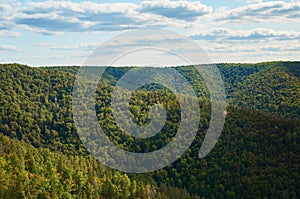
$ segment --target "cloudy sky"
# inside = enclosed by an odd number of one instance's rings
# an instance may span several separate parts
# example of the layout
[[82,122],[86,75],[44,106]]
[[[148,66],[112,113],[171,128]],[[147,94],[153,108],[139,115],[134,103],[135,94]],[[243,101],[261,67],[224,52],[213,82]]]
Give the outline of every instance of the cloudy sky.
[[[151,1],[128,0],[90,1],[75,0],[71,1],[49,1],[27,0],[18,1],[10,0],[0,0],[0,63],[16,62],[34,66],[47,65],[81,65],[92,51],[102,43],[117,35],[134,29],[147,27],[156,28],[163,28],[175,31],[188,37],[198,43],[214,62],[254,62],[278,60],[300,60],[300,0],[277,1],[257,0],[240,0],[222,1],[218,0],[186,1],[155,0]],[[177,42],[166,38],[170,42]]]

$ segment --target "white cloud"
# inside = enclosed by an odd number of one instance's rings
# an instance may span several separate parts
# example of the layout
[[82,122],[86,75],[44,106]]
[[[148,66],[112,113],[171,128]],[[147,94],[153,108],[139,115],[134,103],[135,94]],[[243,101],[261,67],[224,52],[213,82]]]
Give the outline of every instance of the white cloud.
[[224,53],[235,53],[256,52],[262,52],[263,55],[267,52],[286,52],[284,53],[293,52],[299,52],[300,48],[299,44],[292,46],[291,46],[287,44],[280,44],[264,43],[250,44],[246,45],[242,44],[238,44],[222,43],[223,44],[215,43],[210,43],[210,45],[204,46],[204,47],[207,52],[214,53],[219,53],[220,56]]
[[283,22],[288,20],[291,21],[300,21],[300,2],[294,2],[274,1],[269,2],[264,2],[253,4],[248,5],[240,7],[230,10],[224,9],[220,10],[215,14],[213,19],[217,21],[221,21],[241,23],[256,22],[261,22],[272,21]]
[[0,45],[0,51],[8,51],[19,52],[23,52],[26,50],[12,45]]
[[221,40],[226,41],[237,40],[245,40],[249,41],[254,40],[258,41],[261,40],[299,40],[300,38],[300,32],[288,31],[276,31],[272,29],[260,28],[256,28],[248,30],[234,30],[226,28],[214,28],[216,29],[212,29],[204,31],[199,32],[195,32],[191,34],[190,35],[191,38],[201,40],[216,40],[220,41]]
[[[47,1],[45,2],[32,2],[21,7],[19,13],[15,15],[12,21],[16,24],[27,27],[27,29],[44,34],[50,34],[54,32],[80,32],[103,31],[113,31],[130,29],[139,27],[152,26],[166,26],[170,24],[179,26],[183,26],[182,22],[180,23],[173,19],[168,18],[162,15],[155,15],[147,12],[143,13],[140,12],[140,5],[129,3],[110,3],[112,4],[102,3],[84,2],[78,3],[66,1]],[[197,8],[194,12],[198,12]]]
[[247,0],[255,4],[248,5],[229,10],[223,7],[213,12],[212,8],[197,1],[177,1],[163,0],[161,1],[155,0],[153,1],[143,1],[139,4],[129,3],[106,3],[84,2],[57,1],[34,2],[7,4],[0,4],[0,28],[10,29],[17,28],[36,33],[48,35],[69,32],[83,32],[114,31],[126,30],[141,27],[169,27],[190,28],[196,26],[200,23],[199,19],[207,20],[211,23],[210,25],[217,24],[224,21],[238,23],[275,21],[284,22],[289,20],[293,22],[300,21],[300,2],[293,2],[275,1],[267,2],[258,2],[261,0]]
[[185,40],[183,40],[184,36],[181,36],[169,34],[166,36],[162,33],[154,28],[151,37],[143,34],[143,30],[141,34],[135,34],[124,38],[120,35],[120,39],[113,39],[113,41],[110,40],[104,43],[102,42],[82,42],[77,45],[64,45],[52,42],[39,42],[34,44],[33,47],[38,47],[47,48],[48,50],[63,51],[72,51],[77,50],[90,51],[98,47],[104,48],[108,51],[113,52],[111,51],[118,52],[120,48],[123,50],[134,46],[137,48],[152,46],[157,43],[164,44],[170,46],[174,43],[182,43],[183,47],[185,43]]
[[[76,3],[68,1],[47,1],[45,2],[32,2],[22,5],[18,8],[19,12],[14,14],[10,21],[19,27],[34,32],[45,34],[53,34],[57,32],[78,32],[101,31],[108,31],[128,29],[133,28],[145,23],[145,19],[140,16],[136,10],[138,5],[127,3],[106,4],[87,2]],[[2,13],[0,15],[0,18],[6,18],[8,17]],[[3,6],[3,10],[9,10],[9,6]]]
[[6,4],[0,4],[0,18],[2,21],[3,23],[3,20],[7,20],[13,15],[14,11],[14,9],[12,5]]
[[[57,52],[62,55],[75,52],[88,53],[102,43],[100,42],[84,42],[92,39],[88,34],[102,32],[107,36],[111,36],[122,30],[134,29],[140,27],[168,27],[180,32],[194,31],[188,36],[198,41],[205,44],[206,50],[216,56],[225,57],[230,55],[234,57],[259,54],[276,54],[288,52],[292,55],[299,55],[300,31],[299,27],[300,17],[300,2],[273,1],[247,0],[247,5],[230,9],[225,7],[215,10],[199,1],[179,1],[163,0],[143,1],[139,4],[129,3],[101,3],[81,1],[74,2],[70,1],[49,1],[33,2],[28,1],[9,3],[0,3],[0,31],[1,41],[10,37],[28,36],[27,32],[48,36],[53,42],[62,34],[71,33],[72,37],[65,42],[55,43],[38,43],[32,46],[36,49],[49,50],[53,53]],[[170,40],[168,44],[181,43],[174,38],[160,38],[156,37],[148,38],[142,37],[120,41],[116,43],[107,43],[107,47],[111,52],[120,50],[116,46],[134,45],[138,47],[146,44],[158,43],[162,40]],[[0,50],[4,51],[21,52],[25,50],[15,46],[1,45]],[[8,42],[10,44],[18,45],[18,43]],[[84,32],[86,34],[75,34]],[[80,39],[76,40],[77,35]]]
[[105,3],[83,2],[59,1],[31,2],[20,3],[12,5],[8,4],[0,4],[0,15],[1,23],[8,22],[17,27],[40,34],[54,34],[58,32],[82,32],[105,31],[114,31],[130,29],[141,27],[164,27],[168,26],[183,27],[189,27],[191,22],[195,22],[198,18],[211,12],[213,9],[199,2],[179,1],[173,1],[166,0],[162,1],[144,1],[139,4],[129,3]]
[[264,1],[262,0],[246,0],[247,5],[248,4],[261,3]]
[[22,34],[19,32],[17,32],[9,30],[1,30],[0,28],[0,36],[12,37],[12,38],[16,37],[20,37]]
[[178,1],[160,0],[161,1],[155,0],[157,1],[145,1],[141,3],[141,7],[139,11],[144,12],[154,13],[155,14],[164,16],[168,18],[174,18],[180,20],[190,21],[194,21],[198,18],[212,12],[212,8],[205,5],[197,1],[192,2],[188,1],[181,1],[183,0]]
[[300,44],[296,43],[291,46],[289,41],[284,41],[270,42],[268,41],[256,42],[241,43],[231,42],[223,43],[204,41],[200,43],[203,48],[215,63],[223,62],[227,63],[236,62],[246,62],[251,63],[256,62],[278,60],[297,60],[300,55]]

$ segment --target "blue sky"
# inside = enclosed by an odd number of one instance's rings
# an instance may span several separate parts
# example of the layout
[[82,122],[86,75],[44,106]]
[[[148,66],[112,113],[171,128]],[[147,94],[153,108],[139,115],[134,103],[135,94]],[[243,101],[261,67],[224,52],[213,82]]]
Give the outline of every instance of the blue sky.
[[124,0],[100,1],[83,1],[79,0],[69,1],[40,1],[28,0],[16,1],[0,1],[0,63],[16,62],[34,66],[49,65],[81,65],[92,51],[103,42],[126,31],[147,27],[158,27],[173,30],[186,36],[198,43],[210,57],[213,62],[254,62],[280,60],[300,60],[300,1],[294,0],[279,1],[245,0],[222,1],[218,0],[184,1],[157,0],[151,1],[128,1]]

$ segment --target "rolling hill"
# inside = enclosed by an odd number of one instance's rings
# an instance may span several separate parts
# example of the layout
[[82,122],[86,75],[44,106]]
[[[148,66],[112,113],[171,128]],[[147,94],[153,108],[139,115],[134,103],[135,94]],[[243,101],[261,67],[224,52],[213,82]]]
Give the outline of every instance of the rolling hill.
[[[78,67],[45,67],[35,68],[18,64],[0,64],[0,177],[0,198],[55,198],[167,198],[300,198],[300,179],[300,120],[300,62],[266,62],[255,64],[216,64],[223,78],[229,104],[224,128],[220,139],[211,153],[201,160],[197,156],[210,120],[210,110],[209,93],[201,77],[192,66],[173,67],[188,80],[196,92],[201,110],[199,131],[193,143],[183,156],[168,167],[146,174],[127,174],[110,169],[91,156],[78,137],[72,115],[72,91]],[[167,89],[158,85],[147,85],[135,92],[130,102],[131,118],[141,126],[149,123],[148,110],[155,103],[161,103],[167,108],[168,116],[164,128],[155,136],[148,139],[134,139],[120,129],[112,117],[110,98],[116,83],[131,67],[108,68],[98,86],[95,98],[97,114],[100,123],[109,138],[119,147],[136,152],[144,152],[155,151],[171,141],[180,123],[180,107],[175,95]]]

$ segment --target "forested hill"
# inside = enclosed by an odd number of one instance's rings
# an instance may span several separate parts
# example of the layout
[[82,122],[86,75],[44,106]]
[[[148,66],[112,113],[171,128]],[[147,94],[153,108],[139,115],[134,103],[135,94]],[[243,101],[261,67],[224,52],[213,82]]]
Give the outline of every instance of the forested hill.
[[233,104],[239,106],[243,106],[250,109],[267,111],[273,114],[277,114],[292,118],[300,118],[300,98],[298,97],[300,93],[300,62],[269,62],[271,63],[248,64],[244,65],[234,64],[222,64],[218,66],[223,75],[229,101]]
[[[213,151],[203,159],[199,159],[197,155],[207,128],[210,116],[208,93],[204,83],[193,67],[185,66],[176,68],[193,86],[198,96],[202,112],[198,135],[192,145],[182,157],[168,167],[148,174],[136,175],[122,173],[109,169],[91,157],[79,140],[72,117],[72,90],[78,67],[45,67],[37,68],[16,64],[0,64],[0,157],[0,198],[56,198],[135,198],[192,198],[197,196],[207,198],[300,198],[300,167],[300,62],[270,62],[256,64],[217,64],[224,81],[229,103],[227,118],[221,137]],[[133,119],[140,125],[149,123],[148,111],[151,104],[158,102],[166,106],[169,117],[162,131],[152,138],[143,141],[133,139],[122,131],[113,120],[109,98],[117,80],[130,68],[108,68],[104,75],[105,79],[100,82],[95,99],[98,119],[106,133],[114,143],[127,150],[138,152],[154,151],[170,142],[179,125],[180,117],[180,107],[176,98],[171,92],[157,85],[148,85],[134,94],[130,104]]]
[[[296,118],[300,119],[300,100],[298,96],[300,92],[300,62],[263,62],[265,63],[249,64],[216,64],[222,76],[230,105],[240,106],[255,110],[261,110],[291,118]],[[209,93],[207,91],[205,84],[197,71],[193,67],[187,66],[182,67],[175,67],[175,69],[185,76],[194,87],[195,90],[200,98],[204,97],[207,98]],[[110,85],[113,85],[130,67],[124,67],[122,68],[108,68],[104,76],[104,77]],[[75,74],[77,73],[79,67],[56,67],[55,70],[61,70]]]

